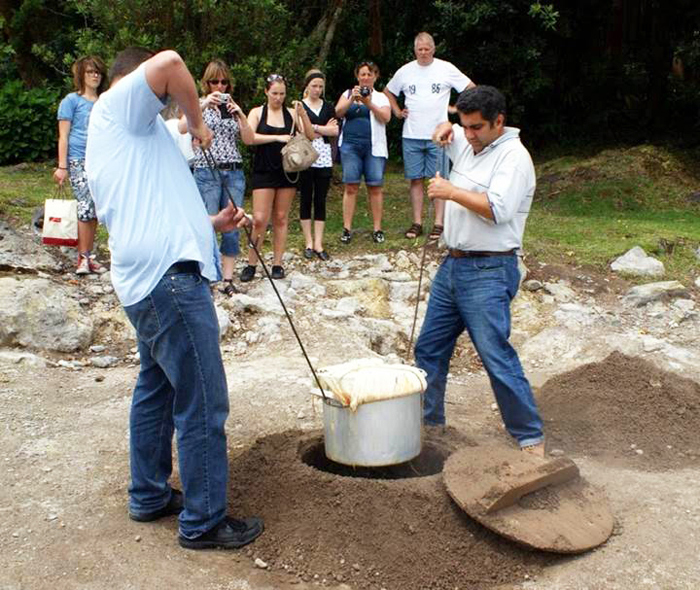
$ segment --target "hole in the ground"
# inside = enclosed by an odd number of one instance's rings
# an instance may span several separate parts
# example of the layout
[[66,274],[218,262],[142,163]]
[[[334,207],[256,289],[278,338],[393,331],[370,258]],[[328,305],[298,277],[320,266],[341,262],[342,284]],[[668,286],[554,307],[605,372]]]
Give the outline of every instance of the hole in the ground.
[[300,457],[303,462],[312,467],[321,471],[345,477],[350,477],[376,479],[403,479],[430,476],[442,472],[444,463],[449,455],[449,451],[432,443],[423,443],[421,454],[410,461],[396,465],[379,467],[348,466],[334,462],[326,457],[322,437],[308,442],[300,447]]

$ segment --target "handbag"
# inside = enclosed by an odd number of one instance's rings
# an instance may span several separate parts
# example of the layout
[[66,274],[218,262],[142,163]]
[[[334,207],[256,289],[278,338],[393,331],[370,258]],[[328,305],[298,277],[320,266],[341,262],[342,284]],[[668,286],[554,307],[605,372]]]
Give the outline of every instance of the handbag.
[[71,198],[67,198],[66,192],[63,185],[58,185],[53,198],[46,199],[44,207],[44,221],[42,231],[42,243],[46,245],[75,247],[78,243],[78,229],[77,202]]
[[302,134],[294,134],[296,122],[296,113],[295,115],[292,127],[290,140],[283,146],[281,151],[283,168],[285,173],[299,172],[307,169],[318,159],[319,154],[307,137]]

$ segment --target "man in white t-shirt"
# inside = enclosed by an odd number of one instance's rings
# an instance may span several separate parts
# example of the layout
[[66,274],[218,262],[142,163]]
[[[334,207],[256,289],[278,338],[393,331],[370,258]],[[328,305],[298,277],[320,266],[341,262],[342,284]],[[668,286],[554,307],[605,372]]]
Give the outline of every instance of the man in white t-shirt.
[[501,92],[488,85],[464,90],[456,104],[461,126],[443,122],[434,132],[434,140],[445,147],[453,165],[449,180],[438,175],[429,181],[428,196],[445,204],[445,240],[449,253],[442,263],[432,283],[426,316],[415,349],[416,365],[427,372],[427,387],[424,397],[424,423],[438,426],[445,425],[445,390],[450,361],[458,337],[466,330],[486,370],[506,428],[524,450],[544,457],[543,424],[517,354],[509,342],[510,330],[510,303],[517,293],[520,277],[517,254],[521,247],[526,222],[536,185],[534,166],[527,150],[520,141],[519,129],[505,126],[506,102]]
[[[432,36],[424,31],[415,36],[414,45],[415,60],[401,67],[387,84],[384,91],[389,99],[394,115],[403,120],[402,143],[405,177],[409,180],[412,211],[412,225],[405,233],[405,237],[412,239],[423,233],[422,223],[424,193],[423,179],[435,177],[435,171],[440,171],[443,177],[447,177],[447,161],[443,152],[431,140],[432,134],[437,125],[447,119],[451,89],[461,92],[475,84],[451,63],[434,57],[435,45]],[[435,201],[435,223],[429,238],[438,239],[442,231],[444,205],[439,201]],[[404,93],[404,109],[400,108],[397,97]]]
[[[203,122],[194,80],[179,55],[171,50],[154,54],[142,48],[129,48],[118,54],[110,72],[111,86],[94,106],[88,129],[86,168],[99,219],[108,227],[112,282],[125,311],[136,330],[141,367],[133,395],[130,417],[130,458],[129,515],[135,521],[148,522],[179,513],[179,543],[185,548],[237,548],[254,540],[264,530],[261,518],[234,519],[226,515],[228,463],[224,424],[229,412],[228,389],[219,347],[219,326],[208,283],[218,276],[214,230],[227,231],[245,224],[244,210],[230,206],[214,216],[208,216],[188,166],[159,114],[168,95],[178,102],[187,118],[191,135],[201,146],[208,147],[213,135]],[[177,430],[179,473],[184,492],[172,489],[169,482],[172,470],[172,437]]]

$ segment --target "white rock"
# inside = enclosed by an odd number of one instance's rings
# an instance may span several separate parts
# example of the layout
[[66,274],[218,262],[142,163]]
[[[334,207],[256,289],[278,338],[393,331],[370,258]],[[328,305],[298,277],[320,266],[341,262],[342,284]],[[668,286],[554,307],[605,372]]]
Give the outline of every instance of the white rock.
[[539,281],[535,279],[531,279],[523,282],[523,288],[527,290],[532,292],[537,291],[543,288],[543,284]]
[[623,298],[624,303],[636,306],[641,306],[651,302],[670,297],[678,297],[687,296],[687,291],[683,285],[677,281],[666,281],[664,282],[658,282],[635,286],[628,291]]
[[102,345],[93,345],[91,346],[90,346],[89,350],[94,353],[100,353],[105,351],[106,350],[106,346]]
[[565,282],[552,283],[547,282],[543,286],[545,292],[553,296],[554,300],[558,302],[567,302],[576,298],[576,294]]
[[231,322],[227,311],[216,305],[215,304],[215,309],[217,317],[219,328],[220,334],[220,338],[223,338],[231,326]]
[[268,568],[268,564],[260,558],[256,558],[254,561],[255,568],[256,567],[260,569],[266,569]]
[[0,279],[0,345],[15,346],[63,352],[71,352],[88,346],[92,340],[93,330],[93,320],[90,314],[86,314],[76,301],[77,291],[75,287],[63,285],[46,279],[5,277]]
[[31,353],[11,350],[0,350],[0,362],[11,364],[18,364],[42,368],[47,366],[47,362],[46,359]]
[[102,356],[98,357],[94,357],[90,359],[90,364],[95,367],[102,368],[107,368],[111,367],[115,365],[119,362],[118,358],[111,356]]
[[633,275],[638,276],[660,277],[666,272],[663,263],[657,259],[649,256],[646,253],[641,247],[636,246],[620,257],[611,263],[611,270],[618,272],[622,272]]

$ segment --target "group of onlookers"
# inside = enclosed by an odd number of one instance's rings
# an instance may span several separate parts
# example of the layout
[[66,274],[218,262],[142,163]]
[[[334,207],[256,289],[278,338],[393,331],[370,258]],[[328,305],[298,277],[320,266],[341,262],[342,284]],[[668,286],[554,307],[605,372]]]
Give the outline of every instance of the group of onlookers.
[[[405,175],[409,182],[414,221],[404,235],[412,240],[422,234],[423,182],[441,170],[446,177],[447,167],[443,153],[429,140],[434,127],[446,118],[451,89],[461,91],[474,84],[451,63],[434,58],[435,44],[429,33],[419,33],[414,44],[416,59],[399,69],[381,93],[374,88],[381,72],[373,61],[361,61],[354,70],[356,84],[341,94],[335,106],[325,99],[325,75],[316,68],[308,71],[303,82],[303,98],[286,107],[287,81],[282,75],[272,74],[265,79],[266,104],[253,108],[247,116],[232,98],[233,80],[227,64],[218,58],[208,63],[200,80],[200,105],[205,124],[214,132],[208,156],[196,147],[193,151],[186,121],[175,105],[170,105],[168,126],[189,163],[208,214],[215,215],[228,204],[230,197],[241,207],[246,187],[241,144],[256,146],[251,173],[253,226],[250,240],[259,248],[270,225],[272,229],[273,260],[271,278],[284,278],[283,256],[288,234],[289,214],[296,192],[300,191],[299,218],[305,242],[304,258],[330,260],[323,241],[326,217],[326,200],[330,186],[333,162],[330,138],[337,138],[344,187],[341,243],[350,243],[357,197],[363,177],[366,185],[373,225],[372,238],[377,244],[386,241],[382,228],[384,171],[388,155],[386,128],[392,114],[403,120],[403,152]],[[60,184],[69,174],[74,193],[81,204],[78,274],[103,271],[91,252],[96,221],[83,167],[87,121],[92,106],[106,85],[106,70],[100,58],[89,57],[78,60],[74,66],[76,91],[65,98],[58,113],[60,134],[58,168],[54,176]],[[298,174],[288,174],[283,170],[281,150],[294,133],[304,133],[320,155],[310,168]],[[234,277],[236,258],[240,252],[240,237],[238,230],[223,234],[220,247],[223,284],[222,292],[235,294]],[[257,256],[250,247],[247,263],[240,274],[240,282],[250,282],[256,274]],[[438,203],[431,238],[437,239],[442,231],[442,207]],[[405,107],[401,109],[396,99],[404,93]]]

